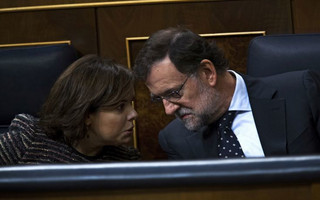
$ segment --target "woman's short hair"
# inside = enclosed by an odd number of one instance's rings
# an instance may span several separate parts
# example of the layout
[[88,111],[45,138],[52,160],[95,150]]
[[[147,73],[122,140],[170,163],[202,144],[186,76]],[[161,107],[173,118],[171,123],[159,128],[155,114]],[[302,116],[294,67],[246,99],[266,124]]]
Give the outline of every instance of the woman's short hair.
[[40,125],[48,136],[55,139],[63,139],[69,144],[73,144],[86,136],[87,128],[85,122],[86,118],[90,113],[94,113],[100,109],[114,109],[124,100],[130,101],[134,96],[134,77],[131,71],[125,67],[115,63],[111,59],[102,58],[96,55],[88,55],[79,59],[70,65],[60,76],[52,87],[47,99],[40,112]]

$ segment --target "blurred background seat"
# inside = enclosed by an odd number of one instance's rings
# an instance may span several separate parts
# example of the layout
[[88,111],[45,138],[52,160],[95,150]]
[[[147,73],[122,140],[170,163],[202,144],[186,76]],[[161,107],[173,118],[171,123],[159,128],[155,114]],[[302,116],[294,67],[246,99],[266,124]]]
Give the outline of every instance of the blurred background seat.
[[282,73],[290,71],[301,70],[305,69],[320,70],[320,34],[284,34],[282,35],[275,35],[259,36],[252,39],[249,45],[248,51],[247,66],[247,74],[253,76],[258,77],[265,76]]
[[32,46],[16,47],[12,47],[0,48],[0,133],[5,132],[15,115],[21,113],[27,113],[36,116],[49,91],[55,81],[62,72],[68,66],[79,57],[78,53],[72,45],[66,44],[55,44],[53,45]]

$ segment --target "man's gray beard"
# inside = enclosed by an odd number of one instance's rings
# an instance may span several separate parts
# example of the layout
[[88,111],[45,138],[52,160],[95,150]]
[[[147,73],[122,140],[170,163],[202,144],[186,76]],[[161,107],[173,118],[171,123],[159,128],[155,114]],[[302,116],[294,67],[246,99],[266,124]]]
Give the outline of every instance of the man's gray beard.
[[204,115],[194,115],[190,118],[185,119],[187,120],[182,120],[186,128],[191,131],[195,131],[200,129],[202,127],[208,124],[209,123],[210,115],[206,114],[202,114]]
[[[187,129],[191,131],[195,131],[200,129],[200,128],[210,124],[217,110],[215,106],[217,101],[219,101],[220,97],[220,95],[217,91],[213,92],[209,92],[209,90],[206,91],[206,86],[202,85],[199,88],[202,94],[202,95],[200,99],[201,104],[200,105],[200,113],[196,113],[192,110],[188,108],[181,107],[176,113],[176,117],[182,121]],[[181,119],[181,116],[183,116],[183,114],[192,114],[192,116],[186,119]]]
[[[204,106],[206,107],[202,107],[202,113],[200,114],[195,113],[194,111],[188,108],[185,108],[183,107],[178,110],[177,110],[176,114],[175,114],[178,119],[180,119],[188,130],[193,131],[199,130],[200,128],[209,124],[211,119],[212,119],[213,114],[210,112],[210,108],[212,104],[212,99],[210,98],[207,102],[209,103]],[[185,119],[180,118],[185,114],[192,114],[190,115],[192,116]],[[208,98],[207,96],[204,98]]]

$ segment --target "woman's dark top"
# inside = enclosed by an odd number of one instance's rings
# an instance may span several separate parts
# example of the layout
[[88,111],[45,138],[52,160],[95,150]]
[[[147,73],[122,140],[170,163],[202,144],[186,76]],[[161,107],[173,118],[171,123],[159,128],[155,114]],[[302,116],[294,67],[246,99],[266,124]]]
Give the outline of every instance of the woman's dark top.
[[140,153],[135,149],[131,147],[121,146],[105,146],[100,154],[92,157],[84,155],[78,152],[73,148],[65,143],[51,139],[42,131],[38,124],[38,119],[28,114],[18,114],[12,121],[8,131],[0,136],[0,165],[32,164],[55,163],[83,163],[119,161],[140,160]]

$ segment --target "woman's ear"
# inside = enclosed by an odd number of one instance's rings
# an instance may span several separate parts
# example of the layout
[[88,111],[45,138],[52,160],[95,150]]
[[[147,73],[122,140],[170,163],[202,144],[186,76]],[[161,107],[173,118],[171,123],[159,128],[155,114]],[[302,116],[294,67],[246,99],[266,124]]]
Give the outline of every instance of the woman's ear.
[[200,77],[203,81],[211,86],[215,86],[217,79],[217,73],[214,65],[211,61],[207,59],[203,59],[200,63],[200,66],[198,70],[198,73]]
[[92,115],[90,114],[88,114],[85,120],[85,122],[86,126],[90,126],[92,122]]

